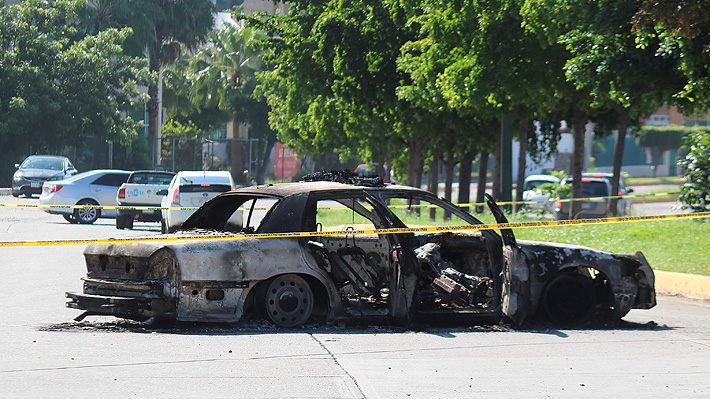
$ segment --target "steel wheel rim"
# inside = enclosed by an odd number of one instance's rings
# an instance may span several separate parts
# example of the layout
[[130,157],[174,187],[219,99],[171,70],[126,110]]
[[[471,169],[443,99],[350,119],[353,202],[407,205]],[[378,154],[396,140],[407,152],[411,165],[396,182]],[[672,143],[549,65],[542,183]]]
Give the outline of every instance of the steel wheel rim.
[[265,297],[265,305],[266,311],[270,319],[277,325],[281,327],[295,327],[304,323],[310,318],[313,308],[313,294],[311,289],[307,282],[301,277],[294,275],[284,275],[276,278],[269,285]]

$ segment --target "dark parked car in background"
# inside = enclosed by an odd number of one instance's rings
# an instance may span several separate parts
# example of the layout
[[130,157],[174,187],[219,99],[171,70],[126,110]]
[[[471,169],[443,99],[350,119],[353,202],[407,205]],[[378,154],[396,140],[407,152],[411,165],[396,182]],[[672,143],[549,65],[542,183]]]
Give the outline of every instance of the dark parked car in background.
[[[610,216],[611,213],[609,208],[610,204],[611,180],[611,175],[602,173],[588,173],[584,172],[582,178],[582,196],[585,200],[579,200],[583,203],[581,212],[573,217],[573,219],[592,218],[602,218]],[[569,218],[570,201],[556,201],[554,209],[554,215],[557,220],[564,220]],[[617,202],[617,215],[627,215],[631,213],[632,198],[619,198]],[[632,189],[627,189],[623,181],[620,180],[618,196],[626,196],[634,190]],[[572,179],[570,176],[561,181],[561,185],[572,185]]]
[[44,183],[50,181],[61,180],[78,172],[68,158],[61,156],[39,155],[33,155],[28,157],[20,164],[14,164],[17,169],[13,176],[12,187],[12,194],[15,198],[22,194],[30,198],[32,194],[41,194]]
[[[313,174],[304,182],[242,187],[216,196],[189,217],[175,235],[176,240],[90,245],[84,251],[87,273],[83,279],[83,292],[67,292],[68,307],[85,311],[76,320],[92,315],[108,315],[144,321],[159,319],[206,322],[235,322],[244,317],[262,317],[281,327],[298,327],[313,317],[329,322],[352,321],[399,323],[449,321],[464,324],[496,323],[504,317],[517,324],[541,316],[557,324],[578,324],[597,316],[623,317],[631,309],[649,309],[656,304],[653,271],[642,254],[615,254],[580,246],[517,240],[511,230],[473,230],[483,223],[462,209],[426,191],[410,187],[382,184],[379,178],[353,177],[341,180],[349,184],[325,180],[344,177]],[[472,230],[452,232],[421,229],[395,234],[374,234],[375,229],[440,226],[471,226]],[[254,233],[331,232],[322,236],[259,237]],[[488,203],[499,224],[508,221],[489,195]],[[237,216],[241,223],[230,223]]]

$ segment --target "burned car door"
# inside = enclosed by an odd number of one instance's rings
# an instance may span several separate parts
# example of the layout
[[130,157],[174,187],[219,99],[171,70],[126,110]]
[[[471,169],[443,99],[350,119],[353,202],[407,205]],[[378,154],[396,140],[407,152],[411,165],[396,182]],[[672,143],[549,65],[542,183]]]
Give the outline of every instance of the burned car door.
[[[530,272],[526,257],[517,244],[513,231],[510,229],[501,229],[501,234],[503,242],[504,266],[502,273],[503,282],[502,291],[502,311],[505,316],[518,325],[524,321],[529,311],[530,305]],[[490,195],[485,194],[486,201],[488,206],[496,220],[500,224],[509,223],[504,214]]]
[[[483,317],[496,319],[500,317],[500,276],[503,264],[502,243],[496,232],[468,230],[465,226],[482,223],[459,208],[424,191],[402,190],[382,190],[378,195],[392,214],[394,227],[412,227],[412,233],[398,234],[402,260],[395,265],[402,268],[404,277],[411,276],[415,279],[410,302],[412,317],[422,321],[451,321],[464,322]],[[438,226],[464,226],[460,231],[436,231]],[[408,285],[405,279],[404,286],[406,291]]]
[[401,313],[397,311],[400,295],[396,279],[393,278],[395,272],[401,270],[396,265],[399,259],[395,249],[398,247],[397,238],[387,234],[347,234],[348,231],[381,229],[391,227],[390,223],[383,217],[379,205],[363,192],[341,194],[328,192],[314,195],[309,208],[313,209],[313,218],[307,223],[313,226],[307,230],[322,232],[345,232],[345,234],[326,235],[313,237],[307,243],[318,265],[328,273],[338,291],[343,312],[350,317],[371,318],[401,317]]

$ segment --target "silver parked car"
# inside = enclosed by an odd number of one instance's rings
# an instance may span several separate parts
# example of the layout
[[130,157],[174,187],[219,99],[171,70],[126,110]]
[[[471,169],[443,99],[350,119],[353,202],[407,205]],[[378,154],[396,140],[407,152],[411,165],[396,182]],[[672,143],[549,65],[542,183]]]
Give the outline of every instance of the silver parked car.
[[228,171],[180,171],[173,178],[169,186],[167,195],[162,199],[161,207],[170,209],[162,209],[161,231],[165,233],[172,232],[178,229],[187,218],[194,213],[195,209],[179,209],[183,208],[192,208],[201,206],[211,199],[220,194],[235,188],[235,184],[231,175]]
[[[127,180],[131,172],[122,170],[110,170],[96,170],[80,173],[63,180],[45,184],[39,200],[41,205],[90,205],[117,206],[116,198],[119,187]],[[48,213],[61,215],[71,223],[91,224],[101,217],[116,218],[116,209],[82,208],[49,207],[43,209]]]
[[16,197],[23,195],[30,197],[34,194],[41,194],[44,183],[48,181],[52,181],[61,180],[78,172],[68,158],[61,156],[39,155],[33,155],[28,157],[20,164],[14,164],[17,169],[13,176],[12,187],[12,195]]

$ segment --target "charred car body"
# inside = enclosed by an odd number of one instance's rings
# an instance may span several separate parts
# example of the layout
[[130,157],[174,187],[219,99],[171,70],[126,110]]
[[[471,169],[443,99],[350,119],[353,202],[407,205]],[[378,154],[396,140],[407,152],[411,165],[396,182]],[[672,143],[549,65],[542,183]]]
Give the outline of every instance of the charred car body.
[[[110,315],[143,321],[162,318],[181,321],[234,322],[251,315],[259,315],[282,327],[300,326],[314,316],[329,322],[363,319],[408,323],[415,321],[498,322],[504,317],[518,324],[539,314],[561,324],[579,323],[601,313],[622,317],[632,308],[647,309],[656,305],[653,273],[642,254],[615,254],[577,246],[515,240],[512,230],[492,231],[433,232],[415,228],[446,220],[449,225],[476,225],[482,223],[461,209],[425,191],[404,186],[378,185],[374,187],[319,181],[245,187],[225,193],[209,201],[185,222],[176,235],[220,236],[214,240],[187,240],[89,245],[84,252],[88,270],[82,293],[67,292],[68,307],[85,310],[78,320],[88,315]],[[268,238],[252,237],[248,234],[300,232],[325,232],[330,230],[342,232],[337,235]],[[395,234],[341,234],[351,229],[366,230],[414,227],[411,232]],[[241,209],[244,219],[239,231],[230,231],[228,220]],[[488,203],[498,222],[507,221],[491,198]],[[247,234],[247,238],[224,238],[233,234]]]

